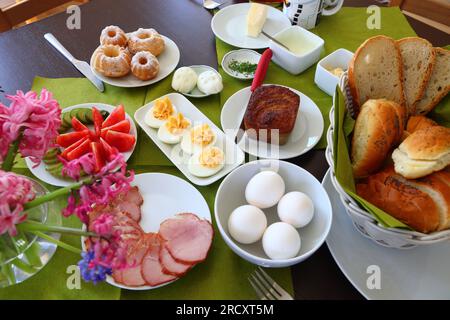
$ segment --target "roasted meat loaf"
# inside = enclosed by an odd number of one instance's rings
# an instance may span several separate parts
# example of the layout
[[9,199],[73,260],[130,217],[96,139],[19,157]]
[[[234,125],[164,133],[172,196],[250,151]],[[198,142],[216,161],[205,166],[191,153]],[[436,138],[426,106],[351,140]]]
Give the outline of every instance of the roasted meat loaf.
[[300,104],[300,98],[297,94],[285,87],[273,85],[266,85],[258,88],[252,93],[244,118],[244,125],[248,135],[253,138],[271,143],[276,143],[275,138],[275,133],[270,130],[279,130],[279,139],[278,143],[281,145],[285,144],[294,128]]

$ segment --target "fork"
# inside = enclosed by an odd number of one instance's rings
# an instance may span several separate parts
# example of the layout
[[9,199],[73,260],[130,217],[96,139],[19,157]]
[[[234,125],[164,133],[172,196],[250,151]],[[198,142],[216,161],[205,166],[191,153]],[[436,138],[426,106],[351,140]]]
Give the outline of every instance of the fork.
[[209,10],[212,10],[218,8],[218,7],[227,3],[231,1],[227,1],[220,3],[218,3],[212,0],[203,0],[203,7]]
[[251,285],[260,299],[263,300],[293,300],[293,297],[280,286],[261,268],[257,266],[257,268],[248,278]]

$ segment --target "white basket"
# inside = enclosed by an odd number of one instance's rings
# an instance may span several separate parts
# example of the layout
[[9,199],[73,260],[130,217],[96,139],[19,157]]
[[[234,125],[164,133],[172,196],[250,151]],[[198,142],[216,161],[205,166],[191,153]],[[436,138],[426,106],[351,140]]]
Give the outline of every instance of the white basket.
[[[377,222],[371,214],[363,209],[359,205],[350,195],[345,192],[337,180],[334,171],[333,143],[334,127],[334,104],[329,114],[330,120],[330,126],[327,132],[327,146],[325,154],[330,167],[331,179],[333,185],[340,197],[340,199],[353,223],[357,230],[366,237],[383,246],[401,249],[406,249],[414,247],[418,245],[426,245],[433,244],[444,241],[450,240],[450,230],[441,231],[428,234],[396,228],[387,228]],[[349,94],[346,72],[342,77],[339,85],[341,89],[345,94],[347,110],[351,110],[353,106],[350,93]]]

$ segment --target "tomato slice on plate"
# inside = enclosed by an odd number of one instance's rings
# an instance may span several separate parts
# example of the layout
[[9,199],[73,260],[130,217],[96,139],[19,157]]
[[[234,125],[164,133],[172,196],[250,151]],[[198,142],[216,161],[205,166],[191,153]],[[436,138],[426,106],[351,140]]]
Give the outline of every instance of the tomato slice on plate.
[[87,130],[83,130],[85,131],[77,131],[63,134],[59,135],[56,139],[56,143],[60,146],[65,148],[80,140],[89,135],[89,131]]
[[71,120],[72,128],[76,131],[82,131],[89,130],[84,124],[75,117],[72,117],[72,122]]
[[132,149],[136,140],[134,136],[130,134],[114,131],[108,130],[105,136],[106,143],[107,142],[112,146],[116,147],[120,152],[124,152],[128,151]]
[[90,145],[94,156],[95,164],[95,172],[99,172],[103,167],[105,165],[105,161],[102,154],[102,147],[100,143],[98,142],[91,142]]
[[87,137],[85,137],[81,139],[74,143],[68,147],[64,149],[64,150],[61,154],[61,156],[67,159],[67,154],[75,149],[79,146],[84,142],[90,138]]
[[103,120],[103,117],[100,112],[97,108],[93,107],[92,109],[93,119],[94,123],[95,133],[97,137],[100,137]]
[[87,137],[86,139],[84,139],[82,143],[71,151],[67,153],[66,158],[67,160],[71,161],[79,158],[83,155],[91,151],[90,141]]
[[102,147],[103,153],[104,158],[108,161],[112,161],[112,160],[114,157],[119,151],[114,147],[113,147],[109,144],[102,138],[100,138],[100,142]]
[[104,128],[111,126],[117,123],[126,119],[125,115],[125,111],[123,105],[119,105],[119,106],[115,108],[103,123],[102,126]]
[[107,131],[109,131],[110,130],[119,132],[128,133],[130,132],[131,124],[130,126],[130,121],[127,119],[125,119],[111,126],[102,128],[101,133],[101,137],[105,138]]

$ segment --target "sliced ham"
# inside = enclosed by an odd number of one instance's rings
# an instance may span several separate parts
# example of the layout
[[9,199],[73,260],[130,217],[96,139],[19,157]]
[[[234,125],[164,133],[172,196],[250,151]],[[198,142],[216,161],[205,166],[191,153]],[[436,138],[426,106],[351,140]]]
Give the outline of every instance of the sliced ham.
[[161,264],[163,273],[176,276],[179,277],[183,275],[189,270],[193,267],[193,264],[189,264],[177,262],[171,255],[167,248],[165,244],[164,243],[161,247],[159,255],[159,260]]
[[159,255],[161,243],[160,239],[158,234],[151,234],[151,242],[148,250],[142,262],[141,269],[141,273],[147,284],[151,286],[155,286],[175,280],[177,277],[173,275],[169,275],[164,273],[162,269],[162,266],[159,260]]
[[189,214],[178,214],[174,218],[166,220],[160,225],[159,235],[165,242],[165,246],[175,260],[181,263],[194,264],[202,261],[206,259],[209,250],[211,246],[214,232],[211,223],[206,220],[199,220],[195,215]]
[[141,221],[141,213],[140,204],[139,206],[137,205],[133,202],[126,200],[119,202],[115,204],[117,210],[128,213],[133,220],[137,222]]
[[141,206],[142,205],[144,200],[143,199],[142,195],[141,195],[138,187],[136,186],[132,187],[131,187],[126,195],[126,200],[131,202],[137,205],[137,206]]

